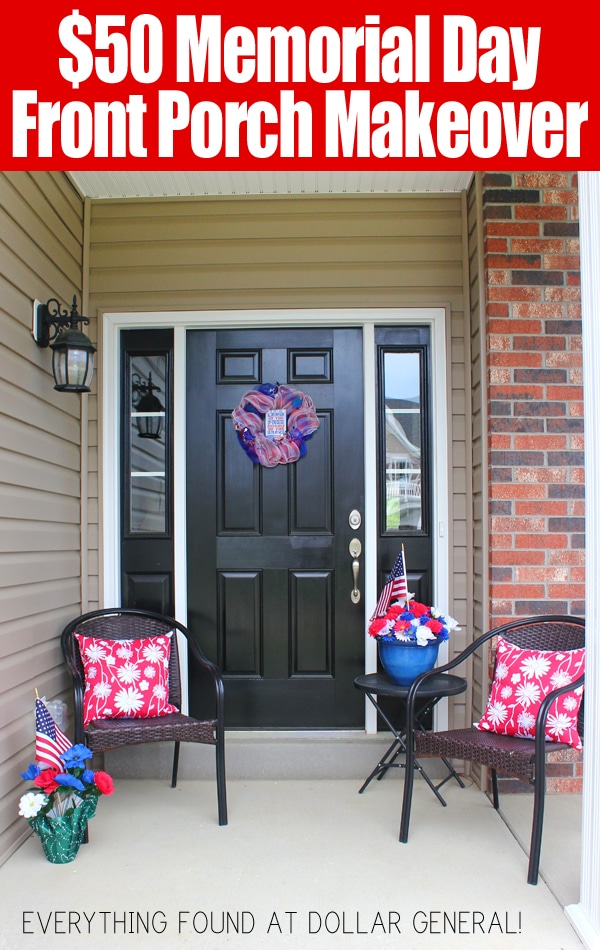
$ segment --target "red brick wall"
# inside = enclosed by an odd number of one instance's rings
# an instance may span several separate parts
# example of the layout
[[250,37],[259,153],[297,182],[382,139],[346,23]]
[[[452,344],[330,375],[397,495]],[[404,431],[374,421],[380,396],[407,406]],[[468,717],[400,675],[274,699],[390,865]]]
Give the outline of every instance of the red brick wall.
[[[483,201],[488,377],[490,592],[490,621],[493,626],[520,616],[549,613],[584,614],[584,508],[583,409],[577,179],[573,173],[514,173],[485,173],[483,180]],[[565,778],[549,780],[560,789],[580,790],[580,759],[576,755],[572,764],[549,766]]]

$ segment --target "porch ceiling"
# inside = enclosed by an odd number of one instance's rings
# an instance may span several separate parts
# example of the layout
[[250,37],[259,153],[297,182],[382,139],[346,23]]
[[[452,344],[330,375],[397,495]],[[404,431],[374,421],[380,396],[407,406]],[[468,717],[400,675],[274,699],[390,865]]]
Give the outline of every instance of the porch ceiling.
[[462,192],[467,189],[473,173],[468,171],[412,172],[278,172],[265,170],[257,172],[145,172],[69,172],[76,186],[85,197],[101,199],[140,197],[264,195],[322,194],[381,194]]

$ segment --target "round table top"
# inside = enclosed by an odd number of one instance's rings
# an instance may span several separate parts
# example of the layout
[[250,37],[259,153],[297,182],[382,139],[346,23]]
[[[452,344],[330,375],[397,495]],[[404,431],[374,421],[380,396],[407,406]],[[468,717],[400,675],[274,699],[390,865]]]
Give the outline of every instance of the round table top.
[[[428,698],[458,695],[466,690],[468,682],[465,678],[450,674],[433,674],[418,691],[418,696]],[[399,698],[407,698],[411,685],[405,686],[394,684],[385,673],[372,673],[359,676],[354,681],[355,687],[366,692]]]

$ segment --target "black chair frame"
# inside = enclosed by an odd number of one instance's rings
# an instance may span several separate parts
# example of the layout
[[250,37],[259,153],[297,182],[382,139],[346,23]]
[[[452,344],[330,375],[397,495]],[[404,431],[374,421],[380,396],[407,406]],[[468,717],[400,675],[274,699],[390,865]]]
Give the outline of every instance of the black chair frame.
[[[215,746],[219,825],[227,825],[227,815],[224,738],[224,687],[220,671],[204,654],[190,630],[177,620],[146,610],[116,607],[91,611],[76,618],[65,627],[61,636],[61,645],[66,665],[72,680],[74,695],[74,742],[86,744],[94,754],[129,745],[160,741],[174,741],[171,787],[176,788],[181,740]],[[100,639],[124,640],[139,639],[166,634],[171,631],[177,631],[186,637],[189,661],[201,671],[202,683],[206,683],[212,712],[211,718],[204,720],[196,719],[180,712],[147,719],[129,717],[92,721],[84,730],[83,719],[83,701],[85,685],[84,671],[75,632]],[[179,656],[177,637],[172,637],[169,667],[169,702],[180,709],[182,696]]]
[[[535,739],[496,735],[474,728],[423,733],[415,732],[413,724],[415,703],[420,688],[430,676],[451,670],[464,662],[484,644],[498,635],[524,649],[569,651],[585,646],[585,620],[579,616],[545,615],[515,620],[484,633],[450,662],[419,675],[412,684],[407,699],[407,745],[405,779],[399,839],[401,843],[407,843],[413,790],[415,757],[446,757],[474,761],[491,769],[493,807],[499,810],[498,773],[511,775],[533,786],[534,794],[533,816],[527,882],[537,885],[540,859],[546,784],[546,755],[551,752],[571,750],[568,744],[545,741],[545,726],[551,704],[558,696],[585,684],[583,675],[572,683],[550,692],[541,703],[536,720]],[[583,738],[583,700],[578,715],[578,731]]]

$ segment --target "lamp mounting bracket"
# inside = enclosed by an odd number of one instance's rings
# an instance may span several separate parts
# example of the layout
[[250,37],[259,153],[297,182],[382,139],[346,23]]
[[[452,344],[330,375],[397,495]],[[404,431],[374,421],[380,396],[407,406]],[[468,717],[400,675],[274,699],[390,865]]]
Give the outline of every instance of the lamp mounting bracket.
[[76,297],[74,294],[70,311],[62,307],[59,301],[55,298],[50,298],[45,304],[35,300],[34,306],[33,336],[39,347],[48,347],[65,328],[77,330],[79,324],[89,324],[89,318],[78,314]]

